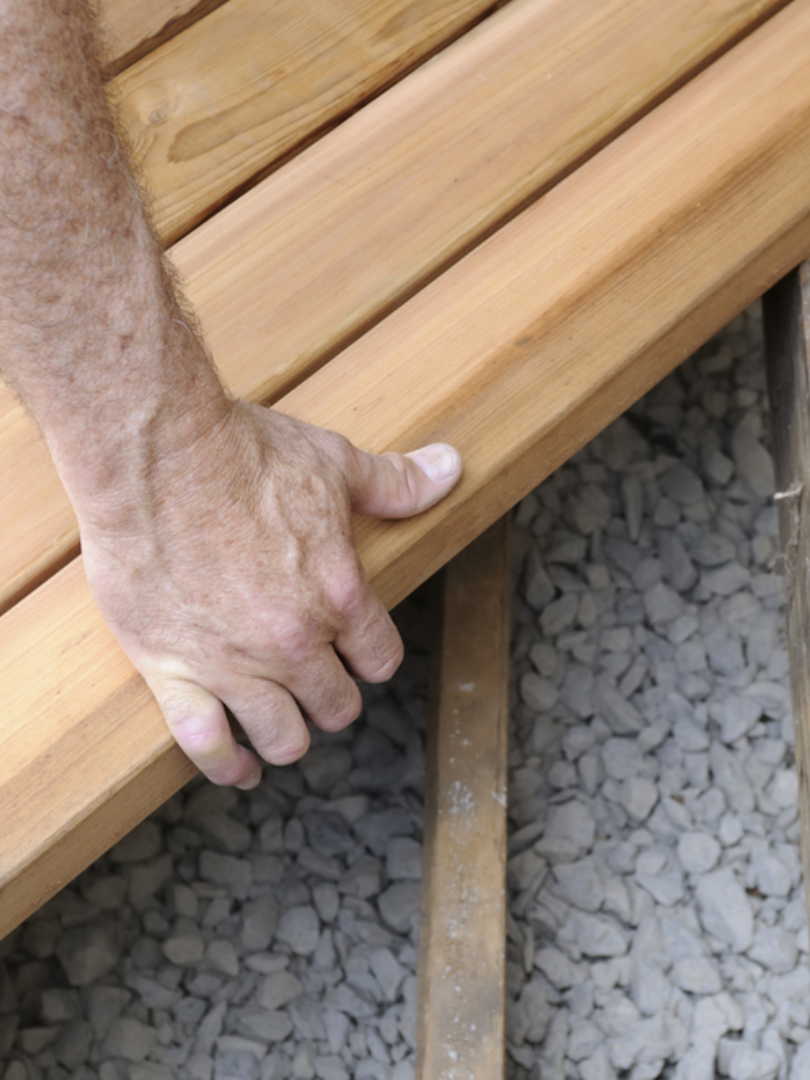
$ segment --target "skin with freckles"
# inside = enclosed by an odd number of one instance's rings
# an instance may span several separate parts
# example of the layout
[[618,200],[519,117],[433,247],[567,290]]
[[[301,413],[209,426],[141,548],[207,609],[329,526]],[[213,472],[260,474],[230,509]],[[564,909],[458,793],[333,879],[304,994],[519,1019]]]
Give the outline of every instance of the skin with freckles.
[[361,705],[356,680],[381,681],[393,674],[403,654],[399,635],[366,581],[352,538],[351,513],[400,518],[422,511],[446,495],[460,477],[461,461],[453,448],[438,445],[407,454],[366,455],[341,436],[227,396],[156,242],[102,86],[94,20],[85,0],[0,0],[0,369],[39,422],[78,518],[88,581],[107,622],[152,690],[178,743],[214,782],[250,787],[260,780],[259,757],[234,741],[225,707],[239,720],[260,758],[278,765],[293,761],[307,749],[308,736],[302,713],[323,729],[338,730],[356,718]]

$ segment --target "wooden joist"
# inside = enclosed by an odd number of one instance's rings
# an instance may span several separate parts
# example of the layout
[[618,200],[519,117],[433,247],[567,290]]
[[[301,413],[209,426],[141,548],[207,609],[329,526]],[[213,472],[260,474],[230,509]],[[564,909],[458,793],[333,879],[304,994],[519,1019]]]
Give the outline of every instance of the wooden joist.
[[428,748],[428,782],[423,863],[423,884],[418,981],[416,1077],[421,1080],[463,1077],[467,1080],[492,1080],[505,1074],[506,802],[508,731],[509,639],[511,593],[508,518],[504,517],[462,552],[445,569],[440,627],[435,644],[436,658]]
[[764,297],[764,321],[777,491],[786,601],[788,646],[790,657],[796,764],[798,776],[802,858],[805,881],[810,881],[810,664],[810,559],[807,554],[810,541],[810,263],[806,262],[787,276]]
[[[173,251],[226,380],[238,394],[264,401],[276,399],[413,293],[541,191],[549,187],[779,5],[771,0],[685,0],[677,6],[666,0],[516,0],[178,244]],[[8,395],[0,402],[0,612],[78,553],[78,537],[73,513],[30,420]]]
[[[377,451],[445,438],[466,454],[466,476],[450,498],[420,518],[400,523],[358,522],[359,550],[374,585],[389,606],[401,599],[810,250],[810,201],[807,179],[810,156],[810,0],[796,1],[283,399],[283,410],[342,431],[360,445]],[[89,599],[77,561],[0,619],[0,650],[9,660],[0,676],[6,743],[0,767],[0,812],[6,825],[0,877],[3,882],[0,933],[12,926],[172,791],[188,773],[145,688],[124,662]],[[116,815],[102,813],[110,798],[116,799]]]

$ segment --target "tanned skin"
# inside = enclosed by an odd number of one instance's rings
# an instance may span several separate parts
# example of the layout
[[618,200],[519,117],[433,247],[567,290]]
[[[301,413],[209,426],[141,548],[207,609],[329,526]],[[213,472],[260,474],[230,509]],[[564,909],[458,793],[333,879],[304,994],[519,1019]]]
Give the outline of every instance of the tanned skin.
[[85,0],[0,0],[0,370],[38,420],[77,515],[88,581],[101,611],[127,654],[148,682],[179,745],[212,781],[250,788],[261,778],[258,757],[233,739],[224,705],[233,712],[263,760],[282,765],[303,755],[309,742],[302,712],[323,729],[340,730],[358,715],[361,701],[355,679],[379,682],[392,676],[403,655],[399,635],[365,579],[352,541],[351,512],[389,518],[411,516],[440,500],[457,481],[462,467],[456,451],[438,444],[407,455],[368,455],[340,436],[227,396],[159,250],[103,91],[93,15]]

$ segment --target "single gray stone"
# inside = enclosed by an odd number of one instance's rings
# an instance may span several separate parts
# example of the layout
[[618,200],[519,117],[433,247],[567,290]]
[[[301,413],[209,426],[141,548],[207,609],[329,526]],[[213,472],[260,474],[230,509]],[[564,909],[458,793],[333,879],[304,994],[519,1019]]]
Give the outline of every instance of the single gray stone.
[[552,854],[562,849],[571,852],[571,858],[586,854],[593,847],[596,831],[596,825],[587,807],[575,799],[566,803],[551,806],[548,811],[543,839],[535,846],[538,854]]
[[520,679],[520,693],[522,701],[532,710],[541,713],[546,713],[556,704],[558,697],[557,688],[551,680],[544,678],[534,672],[528,672]]
[[311,955],[317,946],[320,935],[320,923],[315,909],[309,905],[298,905],[284,912],[280,919],[276,933],[277,939],[289,945],[296,954],[303,956]]
[[143,863],[132,865],[129,873],[128,892],[129,901],[135,908],[139,908],[152,899],[172,878],[174,871],[173,860],[169,854],[165,854]]
[[741,766],[732,752],[718,742],[712,742],[709,752],[711,770],[716,784],[723,792],[731,808],[738,813],[749,813],[754,809],[755,801],[752,788]]
[[565,937],[577,946],[583,955],[593,958],[605,958],[623,956],[627,952],[628,942],[626,936],[612,920],[599,916],[578,912],[572,912],[565,925]]
[[242,908],[242,922],[240,934],[240,941],[243,949],[247,952],[262,952],[269,948],[275,934],[278,923],[280,911],[278,902],[273,894],[266,894],[244,904]]
[[591,1056],[579,1063],[579,1074],[582,1080],[616,1080],[616,1072],[610,1060],[607,1048],[603,1045],[596,1050]]
[[290,972],[282,970],[269,975],[259,983],[255,996],[256,1002],[263,1008],[270,1011],[279,1010],[297,998],[303,991],[303,985],[297,977]]
[[131,993],[122,987],[110,986],[100,984],[91,986],[84,993],[88,1020],[90,1021],[96,1038],[99,1042],[105,1038],[112,1024],[122,1013],[132,999]]
[[657,540],[658,552],[664,579],[675,591],[681,593],[690,589],[695,585],[698,576],[697,571],[688,553],[676,533],[668,531],[658,533]]
[[721,854],[721,847],[715,838],[708,833],[696,831],[682,833],[678,843],[678,856],[683,867],[688,873],[702,874],[711,870],[716,866]]
[[749,900],[730,868],[723,868],[704,875],[697,884],[696,893],[701,922],[706,931],[740,951],[746,951],[753,942],[754,920]]
[[206,966],[214,971],[233,978],[238,975],[241,969],[238,953],[230,940],[222,939],[214,939],[206,945],[204,957]]
[[250,861],[207,850],[201,850],[199,858],[199,875],[203,880],[227,888],[228,894],[239,900],[246,900],[253,881],[253,873]]
[[759,1050],[743,1042],[739,1042],[735,1047],[730,1057],[728,1065],[728,1075],[731,1080],[776,1080],[780,1067],[779,1057],[765,1050]]
[[337,918],[339,907],[339,895],[336,885],[330,882],[319,882],[312,887],[312,900],[320,921],[331,924]]
[[59,938],[55,951],[70,984],[77,987],[86,986],[96,981],[113,969],[118,959],[118,947],[111,933],[102,925],[82,925],[66,930]]
[[666,471],[661,478],[661,488],[665,495],[680,505],[689,506],[700,500],[704,494],[703,484],[698,475],[684,463],[679,462]]
[[344,746],[327,744],[312,748],[297,764],[309,788],[318,793],[326,793],[349,774],[353,764],[351,752]]
[[810,1080],[810,1039],[799,1046],[792,1060],[789,1075],[790,1080]]
[[584,859],[578,862],[557,864],[553,871],[556,882],[555,893],[571,905],[585,911],[592,912],[598,911],[605,899],[605,890],[600,876],[592,859]]
[[337,888],[339,893],[362,900],[369,899],[379,894],[383,884],[383,870],[378,860],[366,855],[360,859],[350,867],[337,883]]
[[658,791],[654,783],[645,777],[635,776],[623,781],[620,786],[619,801],[633,821],[641,823],[648,818],[658,800]]
[[344,855],[351,850],[355,842],[350,828],[344,817],[335,811],[319,811],[303,815],[303,822],[309,844],[315,852],[327,858]]
[[204,813],[195,818],[195,825],[207,845],[225,854],[237,855],[245,853],[250,849],[252,837],[250,830],[227,814]]
[[573,593],[566,593],[558,599],[551,602],[543,609],[539,618],[540,627],[545,637],[555,637],[573,625],[576,619],[579,603],[579,597]]
[[692,720],[684,717],[679,717],[675,722],[672,729],[673,738],[680,749],[686,752],[700,752],[709,748],[710,740],[705,730]]
[[605,772],[610,777],[618,781],[624,780],[637,775],[642,763],[642,755],[635,739],[628,738],[611,737],[602,746],[602,760]]
[[719,993],[722,988],[722,978],[715,964],[706,957],[690,957],[678,961],[673,967],[670,973],[670,979],[683,991],[702,995]]
[[205,950],[205,943],[196,924],[189,920],[179,919],[174,932],[161,945],[162,950],[167,959],[173,964],[183,967],[189,967],[197,964],[202,960]]
[[575,966],[567,956],[559,950],[551,946],[547,946],[538,950],[534,959],[534,964],[548,980],[555,989],[567,989],[575,985],[579,980],[579,974]]
[[748,879],[750,885],[756,888],[764,896],[787,897],[791,891],[792,883],[790,871],[783,861],[773,854],[769,853],[761,853],[753,857],[749,866]]
[[363,991],[352,987],[346,983],[342,983],[327,992],[324,999],[324,1007],[343,1013],[356,1020],[368,1019],[377,1014],[377,1006],[373,999]]
[[214,1080],[260,1080],[260,1068],[256,1057],[251,1051],[244,1049],[232,1049],[228,1050],[218,1050],[214,1058]]
[[636,734],[642,730],[645,725],[644,719],[634,705],[604,679],[596,679],[594,686],[594,703],[597,713],[608,725],[615,735]]
[[103,1045],[103,1052],[110,1057],[123,1059],[130,1062],[143,1062],[157,1042],[157,1034],[154,1029],[135,1019],[128,1017],[121,1017],[113,1021]]
[[267,820],[263,822],[259,830],[259,847],[262,854],[279,855],[285,853],[284,834],[284,822],[282,818],[276,815],[271,815]]
[[750,958],[776,974],[786,974],[795,968],[798,957],[798,947],[795,934],[786,929],[778,927],[759,927],[755,933],[754,942],[747,954]]
[[714,595],[722,597],[730,597],[737,593],[748,585],[751,579],[750,571],[738,562],[731,562],[721,567],[710,570],[705,570],[701,575],[701,583],[704,588]]
[[90,1023],[82,1019],[72,1019],[63,1025],[53,1048],[54,1056],[59,1064],[72,1071],[78,1070],[88,1059],[93,1041],[93,1030]]
[[660,957],[650,956],[649,959],[635,959],[631,968],[630,991],[631,999],[642,1014],[650,1016],[660,1015],[667,1009],[672,992],[672,987],[665,975],[654,961]]
[[82,1014],[82,1008],[77,990],[71,989],[47,989],[42,992],[40,1003],[40,1014],[42,1021],[46,1024],[54,1024],[81,1018]]
[[675,590],[663,582],[658,582],[644,592],[644,605],[647,618],[652,626],[658,628],[673,622],[684,614],[685,606],[683,601]]
[[419,884],[405,881],[396,883],[380,894],[377,901],[380,913],[385,923],[398,933],[407,933],[417,918],[419,913],[421,900],[421,890]]
[[731,440],[731,454],[739,475],[744,479],[755,496],[760,499],[771,498],[775,489],[775,482],[773,462],[770,454],[760,442],[744,429],[737,427]]
[[528,605],[536,612],[542,612],[554,598],[556,590],[546,570],[539,550],[533,545],[529,550],[526,562],[526,568],[523,594]]
[[390,839],[396,836],[411,836],[414,832],[414,826],[410,816],[404,808],[397,807],[384,810],[370,812],[359,819],[355,826],[355,831],[366,846],[378,859],[386,855]]
[[691,558],[700,565],[707,568],[715,568],[723,565],[735,559],[737,552],[735,546],[728,538],[717,532],[703,532],[690,547]]
[[401,880],[421,880],[422,872],[422,846],[415,840],[408,837],[400,837],[391,839],[389,846],[386,868],[388,876],[392,881]]

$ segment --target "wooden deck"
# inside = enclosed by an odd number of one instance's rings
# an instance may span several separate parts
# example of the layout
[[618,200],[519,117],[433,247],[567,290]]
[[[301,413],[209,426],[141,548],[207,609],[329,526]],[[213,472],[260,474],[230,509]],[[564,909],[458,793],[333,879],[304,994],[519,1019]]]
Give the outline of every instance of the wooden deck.
[[[291,38],[277,25],[286,5],[259,0],[201,3],[139,4],[143,25],[127,25],[134,5],[108,5],[122,39],[114,69],[132,139],[156,193],[156,214],[227,382],[239,393],[342,432],[368,450],[407,449],[436,438],[456,444],[465,456],[465,479],[446,502],[412,522],[357,522],[360,553],[376,589],[390,607],[440,567],[687,355],[810,252],[810,0],[776,3],[759,0],[514,0],[504,5],[457,0],[430,7],[412,0],[316,5]],[[0,936],[8,931],[187,780],[191,768],[170,740],[154,703],[100,619],[85,588],[73,515],[32,425],[7,391],[0,391],[0,691],[3,702],[0,812],[5,825],[0,861]]]

